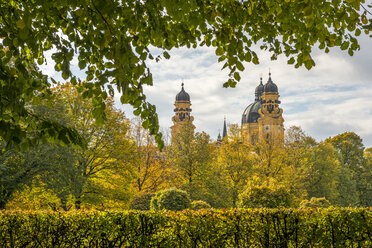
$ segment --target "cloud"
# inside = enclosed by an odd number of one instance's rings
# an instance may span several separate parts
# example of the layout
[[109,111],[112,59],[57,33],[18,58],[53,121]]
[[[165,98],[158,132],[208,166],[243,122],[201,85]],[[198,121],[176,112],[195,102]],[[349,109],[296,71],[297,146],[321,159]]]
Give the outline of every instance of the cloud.
[[259,51],[260,65],[244,64],[246,69],[241,76],[243,80],[234,88],[223,88],[222,84],[227,78],[228,70],[221,71],[222,64],[218,63],[213,49],[204,47],[199,49],[177,49],[171,51],[171,60],[162,60],[158,63],[152,62],[149,65],[154,77],[154,86],[145,88],[149,101],[157,106],[160,124],[164,128],[169,128],[172,124],[174,97],[180,90],[181,80],[185,82],[185,90],[190,94],[192,105],[194,120],[197,131],[206,131],[214,140],[222,128],[224,115],[229,123],[240,123],[242,114],[247,105],[254,101],[254,89],[259,83],[260,74],[263,73],[264,83],[268,80],[269,67],[272,73],[272,79],[278,86],[284,112],[285,126],[299,125],[310,135],[320,141],[346,131],[354,131],[362,137],[367,148],[372,146],[372,112],[369,106],[372,106],[372,95],[370,63],[372,56],[372,52],[369,48],[372,44],[371,39],[363,37],[360,41],[362,50],[351,57],[344,51],[333,49],[327,54],[315,49],[313,55],[317,66],[309,71],[304,68],[295,69],[292,65],[287,65],[286,58],[282,55],[277,61],[271,61],[269,53]]
[[[143,88],[149,102],[156,105],[160,124],[163,129],[167,129],[172,125],[171,118],[173,114],[175,97],[181,88],[181,82],[185,82],[185,90],[190,94],[192,106],[192,113],[197,131],[204,131],[210,134],[214,140],[222,128],[224,115],[229,123],[236,123],[240,124],[243,111],[254,99],[254,91],[259,82],[260,75],[263,74],[263,82],[267,81],[270,67],[273,81],[279,86],[280,98],[284,112],[285,126],[299,125],[311,136],[319,140],[348,131],[354,131],[362,137],[366,147],[372,147],[372,81],[371,77],[372,39],[365,36],[359,38],[361,50],[351,57],[345,51],[341,51],[337,48],[333,49],[327,54],[315,48],[312,55],[316,63],[315,67],[309,71],[304,68],[295,69],[292,65],[288,65],[285,57],[281,56],[275,61],[271,61],[269,52],[256,50],[260,60],[260,65],[244,63],[246,70],[241,73],[241,82],[234,88],[223,88],[222,85],[227,79],[228,70],[221,70],[223,64],[218,62],[213,49],[206,47],[195,49],[189,49],[183,48],[170,51],[171,56],[170,60],[162,59],[157,63],[153,61],[148,62],[154,81],[154,86]],[[42,67],[43,71],[50,76],[61,77],[54,70],[54,63],[50,60],[47,65]],[[116,93],[116,104],[125,111],[128,117],[133,117],[132,108],[127,105],[122,106]],[[73,72],[85,76],[78,70],[76,58],[72,63]],[[154,54],[161,52],[157,49],[153,49]]]

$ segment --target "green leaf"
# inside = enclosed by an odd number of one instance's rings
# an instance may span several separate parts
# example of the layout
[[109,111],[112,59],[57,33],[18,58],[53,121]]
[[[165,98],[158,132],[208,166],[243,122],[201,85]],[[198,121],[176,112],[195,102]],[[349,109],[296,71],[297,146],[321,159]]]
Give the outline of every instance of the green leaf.
[[349,43],[350,42],[346,41],[344,42],[343,42],[341,46],[341,50],[346,50],[348,48],[349,44]]
[[217,56],[222,56],[224,53],[224,49],[222,47],[218,47],[215,52]]
[[84,60],[80,60],[78,64],[78,65],[81,70],[85,69],[86,65],[86,62]]
[[170,59],[170,56],[168,52],[166,51],[164,51],[163,54],[164,58],[169,59]]
[[245,68],[244,68],[243,64],[239,61],[237,61],[236,64],[237,69],[241,71],[244,71]]
[[241,78],[238,72],[235,72],[234,75],[235,80],[240,81]]

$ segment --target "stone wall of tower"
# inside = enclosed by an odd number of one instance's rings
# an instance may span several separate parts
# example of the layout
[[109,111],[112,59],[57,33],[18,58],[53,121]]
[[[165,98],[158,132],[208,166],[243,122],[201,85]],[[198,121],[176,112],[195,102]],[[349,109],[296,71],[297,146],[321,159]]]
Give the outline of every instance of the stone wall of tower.
[[269,92],[271,93],[263,93],[261,97],[262,108],[259,110],[260,118],[258,121],[259,136],[259,140],[262,141],[264,140],[269,141],[276,143],[280,145],[284,144],[284,120],[282,116],[283,110],[279,108],[280,101],[279,100],[279,94]]
[[243,124],[241,129],[242,133],[242,138],[244,143],[249,144],[255,145],[258,141],[259,135],[259,128],[258,123],[247,123]]

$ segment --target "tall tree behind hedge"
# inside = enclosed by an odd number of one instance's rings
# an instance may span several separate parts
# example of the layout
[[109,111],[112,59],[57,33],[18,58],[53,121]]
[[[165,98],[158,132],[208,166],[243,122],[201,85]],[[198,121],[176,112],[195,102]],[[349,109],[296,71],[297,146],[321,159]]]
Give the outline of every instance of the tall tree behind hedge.
[[363,177],[363,173],[366,169],[366,162],[364,156],[364,146],[360,137],[360,136],[353,132],[346,132],[325,140],[325,142],[332,144],[338,152],[341,168],[341,172],[339,175],[339,182],[340,204],[344,206],[352,205],[357,206],[364,206],[367,204],[366,199],[366,181]]
[[[129,129],[129,124],[125,117],[124,113],[114,108],[114,104],[112,99],[107,99],[105,102],[106,109],[104,113],[107,119],[104,125],[98,125],[93,117],[94,106],[92,102],[88,99],[84,99],[77,93],[77,88],[68,83],[63,85],[59,85],[52,90],[54,98],[53,102],[43,105],[44,101],[35,109],[50,118],[60,122],[76,129],[87,142],[87,147],[76,147],[68,149],[62,149],[58,152],[66,152],[75,160],[54,167],[54,172],[52,171],[48,178],[54,178],[54,180],[46,180],[48,187],[57,189],[62,185],[67,188],[68,193],[73,195],[75,199],[75,208],[80,209],[83,200],[94,202],[102,202],[104,197],[115,196],[115,190],[120,192],[124,196],[118,198],[127,198],[124,185],[118,187],[113,184],[115,178],[119,176],[126,177],[130,175],[126,160],[127,155],[131,152],[127,133]],[[111,189],[106,191],[104,194],[99,194],[107,187]],[[70,175],[67,181],[66,175]]]
[[308,149],[304,155],[302,159],[302,166],[304,167],[306,176],[305,181],[306,188],[308,195],[308,199],[311,199],[312,197],[319,198],[324,197],[328,200],[335,204],[336,204],[339,198],[338,183],[338,176],[341,172],[340,164],[337,155],[335,148],[331,145],[327,143],[322,142],[318,144],[318,145]]
[[235,124],[229,126],[229,135],[223,141],[221,145],[218,150],[218,159],[217,157],[218,164],[222,169],[223,175],[226,179],[228,188],[226,189],[229,193],[229,201],[232,207],[237,207],[238,199],[239,194],[244,190],[248,182],[248,179],[252,176],[253,170],[253,164],[257,162],[256,158],[256,154],[254,154],[252,147],[242,142],[239,127]]
[[167,179],[169,178],[171,171],[167,163],[165,152],[161,152],[156,145],[154,138],[150,134],[148,130],[144,129],[141,123],[141,119],[138,117],[131,120],[130,136],[133,141],[133,151],[134,151],[130,157],[129,162],[133,168],[133,172],[135,175],[132,183],[135,191],[142,194],[144,192],[155,192],[161,189],[165,189],[167,186]]
[[200,189],[200,180],[208,165],[210,163],[212,147],[210,143],[210,137],[205,133],[194,133],[194,128],[190,125],[187,124],[182,126],[177,134],[172,139],[172,143],[168,150],[168,157],[170,165],[175,171],[173,177],[175,177],[174,182],[175,186],[186,190],[189,194],[192,200],[202,200],[200,199],[195,199],[197,193]]
[[40,153],[34,150],[30,150],[26,153],[21,153],[13,149],[4,150],[5,142],[1,140],[0,143],[0,209],[4,209],[7,203],[12,197],[14,192],[22,189],[22,187],[30,183],[33,177],[41,172],[45,167],[44,160],[40,159]]

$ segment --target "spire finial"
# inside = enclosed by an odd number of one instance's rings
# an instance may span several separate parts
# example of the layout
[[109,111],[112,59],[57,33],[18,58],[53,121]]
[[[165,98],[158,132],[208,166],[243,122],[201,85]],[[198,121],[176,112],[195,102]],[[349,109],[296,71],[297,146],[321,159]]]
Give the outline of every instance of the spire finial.
[[226,116],[224,116],[224,122],[223,129],[223,133],[222,137],[225,138],[227,135],[226,118]]
[[269,77],[271,77],[271,69],[269,67]]
[[260,84],[262,84],[262,72],[260,75]]

